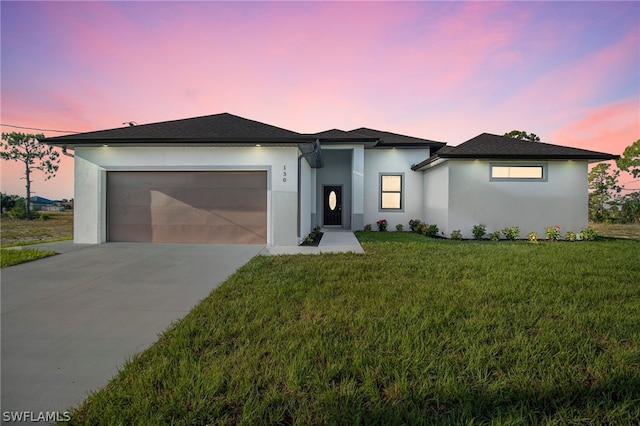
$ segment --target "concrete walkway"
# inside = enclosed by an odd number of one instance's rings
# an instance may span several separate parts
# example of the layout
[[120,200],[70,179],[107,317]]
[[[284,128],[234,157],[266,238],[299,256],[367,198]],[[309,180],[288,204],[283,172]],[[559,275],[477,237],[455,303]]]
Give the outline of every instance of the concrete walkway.
[[202,299],[237,269],[263,250],[263,245],[212,245],[112,243],[100,245],[79,245],[66,241],[31,247],[51,249],[61,254],[33,262],[2,269],[1,308],[1,403],[3,412],[29,411],[37,416],[39,412],[63,411],[82,402],[89,392],[103,387],[129,357],[151,345],[170,324],[184,316]]
[[267,247],[259,254],[264,255],[276,255],[299,254],[343,253],[351,252],[356,253],[363,254],[364,251],[352,231],[338,229],[322,228],[323,236],[317,247],[309,246],[287,246]]

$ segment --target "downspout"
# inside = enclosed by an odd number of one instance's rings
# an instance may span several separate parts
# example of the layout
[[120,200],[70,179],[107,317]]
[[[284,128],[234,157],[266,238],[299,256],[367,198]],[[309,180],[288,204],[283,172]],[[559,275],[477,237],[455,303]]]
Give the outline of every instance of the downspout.
[[66,145],[62,147],[62,154],[72,158],[76,157],[73,155],[75,154],[71,154],[67,152],[67,147]]
[[298,239],[301,238],[301,162],[303,158],[309,157],[313,155],[317,155],[320,150],[320,142],[318,138],[314,143],[314,149],[307,153],[303,153],[298,156],[298,162],[297,166],[298,170],[297,179],[297,235]]

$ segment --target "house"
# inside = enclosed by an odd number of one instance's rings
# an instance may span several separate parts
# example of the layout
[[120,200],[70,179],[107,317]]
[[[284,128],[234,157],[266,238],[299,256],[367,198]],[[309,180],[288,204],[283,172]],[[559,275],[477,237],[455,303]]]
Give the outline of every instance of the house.
[[355,230],[385,218],[392,228],[416,218],[438,225],[446,237],[455,228],[469,236],[472,225],[480,223],[499,229],[508,225],[541,232],[543,226],[556,225],[578,229],[587,224],[587,162],[614,159],[613,155],[547,144],[524,142],[485,133],[455,148],[440,142],[366,128],[344,131],[335,129],[313,134],[304,134],[224,113],[206,116],[42,139],[44,143],[74,151],[75,183],[74,239],[76,243],[102,243],[110,241],[257,244],[282,246],[297,245],[315,226]]
[[54,201],[43,197],[38,196],[34,196],[30,198],[31,211],[65,211],[58,201]]

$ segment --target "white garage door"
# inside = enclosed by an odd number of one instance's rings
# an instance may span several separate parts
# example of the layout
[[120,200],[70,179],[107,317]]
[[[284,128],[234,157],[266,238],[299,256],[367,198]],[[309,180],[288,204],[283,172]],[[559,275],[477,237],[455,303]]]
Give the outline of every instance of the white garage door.
[[107,232],[109,241],[128,242],[211,243],[244,244],[267,244],[267,177],[265,171],[202,171],[183,172],[166,171],[146,172],[109,172],[107,178]]

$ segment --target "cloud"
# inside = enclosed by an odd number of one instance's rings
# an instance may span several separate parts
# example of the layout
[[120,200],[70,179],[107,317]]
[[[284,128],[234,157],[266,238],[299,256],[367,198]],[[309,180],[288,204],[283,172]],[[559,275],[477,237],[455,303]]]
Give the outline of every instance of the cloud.
[[607,104],[589,109],[579,118],[564,125],[551,134],[549,142],[598,151],[603,151],[615,154],[621,154],[625,147],[631,144],[640,138],[640,100],[636,97],[630,97],[624,100]]

